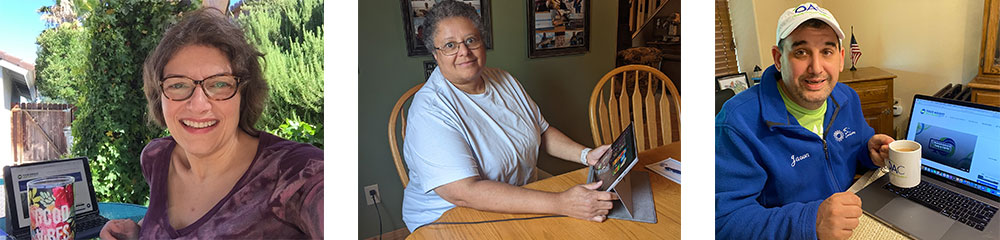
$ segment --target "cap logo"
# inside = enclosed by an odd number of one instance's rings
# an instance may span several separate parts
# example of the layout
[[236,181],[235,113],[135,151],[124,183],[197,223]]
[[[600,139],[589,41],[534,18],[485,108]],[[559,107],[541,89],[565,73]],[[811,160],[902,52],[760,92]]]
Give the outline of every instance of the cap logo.
[[809,6],[803,5],[801,5],[797,7],[794,11],[794,13],[802,13],[802,12],[811,10],[819,12],[819,10],[815,5],[811,4],[807,5]]

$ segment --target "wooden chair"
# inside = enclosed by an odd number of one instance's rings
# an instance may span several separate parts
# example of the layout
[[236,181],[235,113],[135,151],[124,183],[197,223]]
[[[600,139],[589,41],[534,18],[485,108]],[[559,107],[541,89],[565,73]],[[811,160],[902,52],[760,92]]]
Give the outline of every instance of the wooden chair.
[[[593,139],[596,145],[611,144],[615,138],[632,120],[635,124],[636,143],[639,151],[649,149],[668,144],[674,141],[674,130],[679,129],[680,99],[679,93],[669,78],[657,69],[643,65],[626,65],[612,70],[601,78],[593,90],[589,104],[589,116]],[[677,119],[677,124],[672,123],[673,119]],[[675,138],[679,140],[679,132]],[[676,117],[671,116],[676,113]]]
[[[389,144],[397,172],[404,188],[406,187],[409,181],[408,174],[399,146],[405,137],[406,123],[406,116],[404,105],[425,83],[421,83],[406,91],[396,102],[390,114],[390,118],[388,124],[388,134]],[[397,119],[399,119],[399,137],[396,136]]]

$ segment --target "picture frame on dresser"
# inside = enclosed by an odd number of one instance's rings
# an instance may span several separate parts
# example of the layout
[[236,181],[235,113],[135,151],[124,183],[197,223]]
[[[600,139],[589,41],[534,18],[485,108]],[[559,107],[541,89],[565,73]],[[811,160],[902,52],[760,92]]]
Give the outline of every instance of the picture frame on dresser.
[[733,89],[734,93],[738,94],[743,91],[750,88],[752,85],[745,71],[740,73],[731,74],[716,77],[716,81],[715,83],[717,92],[722,90],[729,89]]

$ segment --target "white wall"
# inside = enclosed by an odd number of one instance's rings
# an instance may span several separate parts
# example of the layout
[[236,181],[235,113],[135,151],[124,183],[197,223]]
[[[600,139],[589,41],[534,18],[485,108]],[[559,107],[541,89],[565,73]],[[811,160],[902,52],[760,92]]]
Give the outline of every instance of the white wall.
[[755,0],[731,0],[729,5],[735,43],[737,50],[737,57],[740,72],[752,73],[754,65],[760,66],[762,70],[772,63],[769,61],[763,62],[757,47],[759,45],[758,40],[757,28],[758,24],[755,12],[752,11]]
[[[900,100],[905,113],[894,120],[896,128],[905,128],[913,95],[918,93],[930,95],[949,83],[966,84],[976,76],[982,33],[983,0],[935,1],[915,1],[893,0],[874,1],[856,0],[813,1],[834,14],[846,35],[845,44],[849,44],[852,25],[863,54],[858,62],[858,67],[874,66],[897,75],[894,85],[894,96]],[[772,64],[770,50],[775,42],[775,31],[777,19],[784,10],[799,5],[802,1],[731,0],[730,7],[742,6],[738,9],[731,9],[734,15],[741,10],[740,17],[756,21],[756,50],[751,39],[748,44],[736,46],[751,48],[737,53],[757,52],[762,68]],[[850,68],[850,58],[845,56],[845,71]],[[755,57],[752,53],[747,56],[739,56],[741,60]],[[734,32],[751,31],[734,29]]]
[[[846,0],[842,1],[830,1],[828,5],[849,37],[850,26],[855,25],[854,32],[863,53],[857,66],[876,66],[897,75],[894,85],[894,96],[899,99],[904,111],[903,115],[895,119],[895,127],[905,130],[913,94],[931,95],[949,83],[968,84],[977,74],[982,37],[983,11],[984,2],[980,0],[942,1],[871,1]],[[850,60],[845,57],[846,66],[850,66]]]
[[11,124],[10,99],[12,84],[10,81],[9,76],[4,76],[5,72],[1,66],[0,69],[0,93],[0,98],[4,98],[0,102],[2,102],[4,106],[0,106],[0,165],[6,166],[13,164],[13,150],[12,145]]

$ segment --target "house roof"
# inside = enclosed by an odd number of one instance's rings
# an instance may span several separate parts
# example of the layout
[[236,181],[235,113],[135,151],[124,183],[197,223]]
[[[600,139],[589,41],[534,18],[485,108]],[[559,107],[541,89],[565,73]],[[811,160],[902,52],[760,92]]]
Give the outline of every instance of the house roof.
[[1,50],[0,51],[0,60],[4,60],[12,63],[31,72],[35,72],[35,67],[34,63],[32,63],[26,62],[20,59]]

